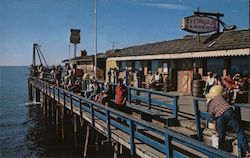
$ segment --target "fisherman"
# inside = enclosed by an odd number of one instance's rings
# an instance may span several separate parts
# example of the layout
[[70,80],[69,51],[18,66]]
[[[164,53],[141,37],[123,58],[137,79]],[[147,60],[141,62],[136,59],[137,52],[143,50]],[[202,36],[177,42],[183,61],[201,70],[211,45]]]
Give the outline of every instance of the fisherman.
[[215,121],[216,132],[218,132],[218,138],[219,136],[218,142],[220,150],[221,149],[225,149],[225,139],[227,127],[229,125],[237,135],[237,139],[243,156],[250,156],[250,149],[246,136],[244,132],[240,127],[240,122],[233,109],[226,101],[223,97],[222,94],[224,90],[223,86],[218,85],[214,85],[214,86],[210,88],[209,92],[207,95],[206,94],[208,111],[211,116]]

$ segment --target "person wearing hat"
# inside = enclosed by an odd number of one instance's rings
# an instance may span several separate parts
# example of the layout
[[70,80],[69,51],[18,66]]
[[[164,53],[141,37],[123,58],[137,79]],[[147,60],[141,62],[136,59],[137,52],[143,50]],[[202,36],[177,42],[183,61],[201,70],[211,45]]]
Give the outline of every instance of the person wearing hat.
[[219,139],[218,140],[219,148],[221,149],[225,149],[225,139],[227,126],[229,125],[237,135],[237,139],[243,156],[250,156],[250,149],[246,136],[244,132],[240,127],[240,123],[237,116],[232,108],[226,101],[222,96],[224,89],[221,85],[215,85],[210,88],[208,95],[207,93],[207,96],[206,94],[208,111],[211,116],[215,121],[216,131],[217,129]]

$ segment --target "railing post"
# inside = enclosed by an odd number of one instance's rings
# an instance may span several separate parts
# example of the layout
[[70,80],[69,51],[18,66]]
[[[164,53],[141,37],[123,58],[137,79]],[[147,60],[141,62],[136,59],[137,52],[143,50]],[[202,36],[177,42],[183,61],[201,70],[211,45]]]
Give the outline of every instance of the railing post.
[[134,137],[134,131],[135,127],[134,129],[134,124],[133,120],[129,119],[129,128],[130,142],[130,154],[133,155],[135,154],[135,150]]
[[70,94],[70,101],[71,113],[73,116],[73,103],[72,94]]
[[170,137],[168,133],[166,131],[165,136],[165,149],[166,147],[165,152],[166,154],[166,158],[170,158],[171,156],[170,142]]
[[174,106],[173,110],[173,114],[177,120],[178,114],[178,108],[179,110],[178,103],[178,97],[174,96],[173,101],[173,106]]
[[80,112],[80,119],[82,119],[82,105],[81,98],[79,98],[79,102]]
[[200,123],[200,113],[198,105],[198,100],[194,99],[194,103],[193,101],[194,106],[195,118],[195,122],[196,126],[197,136],[198,140],[203,141],[203,139]]
[[91,114],[92,126],[95,127],[94,114],[94,107],[92,106],[95,106],[91,103],[90,102]]
[[64,108],[66,105],[66,100],[65,91],[63,91],[63,102]]
[[148,109],[151,110],[151,100],[152,102],[151,97],[151,93],[152,92],[148,91]]
[[131,88],[127,87],[128,89],[128,102],[131,103],[131,94],[132,96],[131,92]]
[[106,121],[107,129],[107,133],[108,141],[111,141],[111,135],[110,122],[110,111],[106,110]]
[[58,103],[60,103],[60,89],[58,87],[57,91],[58,95]]
[[54,102],[56,97],[55,96],[55,87],[53,85],[53,94],[54,100]]

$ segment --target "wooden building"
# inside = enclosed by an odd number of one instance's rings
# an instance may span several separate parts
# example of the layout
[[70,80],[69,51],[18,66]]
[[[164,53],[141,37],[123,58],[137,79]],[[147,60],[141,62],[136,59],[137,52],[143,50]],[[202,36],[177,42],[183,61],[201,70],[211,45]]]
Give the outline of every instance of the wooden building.
[[[125,68],[131,70],[130,78],[132,82],[136,80],[133,70],[142,69],[145,77],[144,82],[147,78],[148,72],[150,71],[154,74],[157,72],[162,73],[165,77],[169,87],[169,90],[188,94],[191,93],[191,83],[194,73],[199,73],[203,76],[206,76],[209,71],[216,73],[220,76],[224,76],[228,74],[240,73],[242,76],[249,77],[250,73],[250,40],[249,29],[244,30],[230,31],[226,31],[209,35],[195,36],[187,36],[181,39],[172,40],[130,47],[118,50],[107,51],[108,56],[106,63],[106,71],[111,68]],[[107,72],[106,74],[106,80],[107,78]]]

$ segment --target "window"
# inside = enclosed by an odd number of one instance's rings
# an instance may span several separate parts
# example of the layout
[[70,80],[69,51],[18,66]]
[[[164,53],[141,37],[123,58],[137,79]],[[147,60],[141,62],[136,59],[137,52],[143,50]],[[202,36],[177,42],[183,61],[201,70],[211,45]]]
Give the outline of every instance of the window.
[[243,76],[246,77],[250,75],[250,58],[249,56],[247,57],[239,58],[235,58],[231,59],[231,74],[234,74],[239,73]]
[[207,72],[217,73],[219,76],[223,76],[224,63],[224,59],[222,58],[214,58],[212,59],[208,59],[207,62]]

